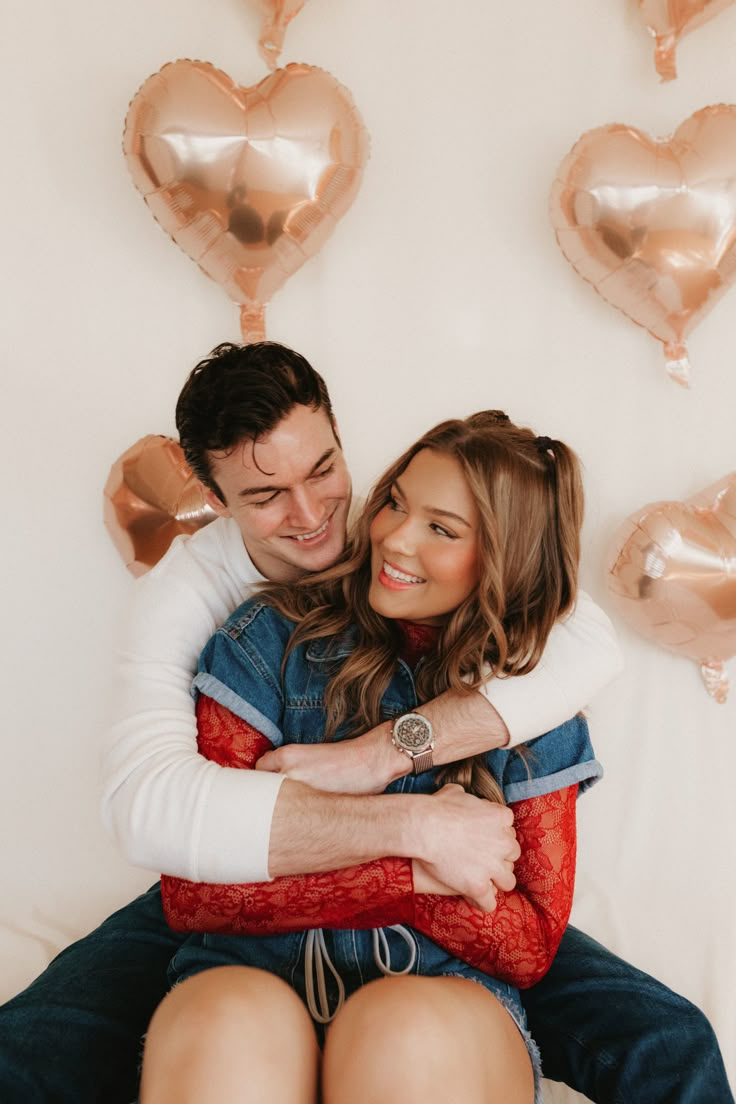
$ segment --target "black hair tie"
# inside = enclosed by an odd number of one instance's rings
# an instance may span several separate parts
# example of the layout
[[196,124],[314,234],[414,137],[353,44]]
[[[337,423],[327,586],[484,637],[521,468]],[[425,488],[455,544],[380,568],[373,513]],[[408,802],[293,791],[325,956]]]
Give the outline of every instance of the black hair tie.
[[536,446],[541,454],[553,449],[554,441],[547,436],[538,436],[536,439]]

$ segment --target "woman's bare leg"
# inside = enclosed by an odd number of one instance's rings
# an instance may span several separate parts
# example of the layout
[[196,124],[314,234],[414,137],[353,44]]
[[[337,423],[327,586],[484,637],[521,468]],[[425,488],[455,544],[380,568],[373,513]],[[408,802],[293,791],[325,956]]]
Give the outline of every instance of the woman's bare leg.
[[140,1096],[141,1104],[190,1104],[219,1101],[229,1104],[316,1104],[319,1049],[312,1022],[298,996],[284,981],[262,970],[234,966],[209,969],[181,983],[163,1000],[153,1017],[146,1038]]
[[531,1062],[524,1042],[514,1022],[497,999],[481,985],[462,978],[383,978],[368,984],[352,996],[335,1019],[328,1033],[323,1063],[323,1104],[442,1104],[456,1100],[468,1104],[533,1104],[534,1090]]

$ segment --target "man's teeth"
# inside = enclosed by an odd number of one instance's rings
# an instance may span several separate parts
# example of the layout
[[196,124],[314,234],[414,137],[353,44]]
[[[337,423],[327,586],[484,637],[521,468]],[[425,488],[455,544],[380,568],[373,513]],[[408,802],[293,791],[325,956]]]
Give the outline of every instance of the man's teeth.
[[425,581],[420,577],[414,576],[400,571],[384,561],[383,565],[383,569],[386,575],[395,580],[408,583],[420,583]]
[[313,532],[305,534],[296,535],[294,539],[301,541],[312,539],[326,530],[329,521],[329,517],[318,529]]

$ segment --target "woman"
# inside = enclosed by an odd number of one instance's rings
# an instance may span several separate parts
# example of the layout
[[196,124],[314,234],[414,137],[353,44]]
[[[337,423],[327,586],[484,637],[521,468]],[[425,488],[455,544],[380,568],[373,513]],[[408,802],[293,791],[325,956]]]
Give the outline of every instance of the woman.
[[[388,789],[430,796],[440,784],[457,783],[484,799],[511,803],[521,850],[515,891],[500,895],[490,914],[453,895],[420,863],[392,858],[346,870],[243,886],[208,886],[163,878],[162,889],[169,922],[195,932],[171,965],[178,986],[155,1015],[146,1043],[141,1101],[217,1099],[315,1102],[318,1090],[324,1103],[452,1099],[531,1104],[540,1078],[534,1042],[527,1037],[516,986],[533,984],[547,970],[568,920],[573,890],[576,793],[601,775],[581,718],[531,743],[527,752],[497,750],[451,767],[404,778]],[[275,744],[348,738],[449,688],[477,688],[489,664],[499,676],[524,673],[538,661],[551,627],[574,604],[583,497],[577,460],[567,446],[513,425],[499,412],[485,412],[431,429],[377,482],[346,554],[337,566],[292,587],[271,586],[241,607],[205,649],[196,681],[201,752],[225,765],[249,768]],[[331,1023],[321,1059],[313,1024]],[[452,800],[451,785],[431,800]]]

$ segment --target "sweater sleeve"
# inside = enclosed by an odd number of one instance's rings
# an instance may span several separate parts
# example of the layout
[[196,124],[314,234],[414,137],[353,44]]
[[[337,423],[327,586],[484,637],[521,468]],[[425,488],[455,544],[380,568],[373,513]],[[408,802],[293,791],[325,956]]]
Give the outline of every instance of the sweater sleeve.
[[623,656],[611,621],[586,593],[581,591],[571,614],[552,628],[543,654],[537,666],[525,676],[491,678],[479,689],[501,716],[509,732],[509,746],[516,746],[558,726],[582,710],[601,689],[622,672]]
[[511,893],[498,892],[496,909],[489,914],[469,905],[462,898],[419,894],[415,896],[415,927],[442,947],[485,972],[520,988],[527,988],[539,981],[550,967],[569,919],[573,898],[576,850],[576,806],[577,786],[572,786],[513,804],[517,837],[522,853],[515,866],[517,885]]
[[[331,872],[279,877],[270,882],[239,884],[198,883],[170,876],[161,878],[162,900],[167,921],[174,930],[261,935],[319,927],[373,927],[381,924],[414,923],[412,866],[410,860],[390,857]],[[266,737],[250,724],[213,699],[202,694],[197,703],[198,742],[201,754],[214,763],[251,772],[258,759],[272,746]],[[365,910],[368,901],[371,910],[362,923],[359,914]]]
[[106,734],[102,759],[103,819],[132,864],[189,878],[225,882],[267,879],[270,826],[282,776],[266,772],[243,772],[206,761],[199,753],[191,685],[199,654],[210,637],[242,601],[245,592],[260,579],[245,551],[238,528],[230,519],[218,519],[189,539],[178,538],[158,565],[134,584],[121,631],[114,675],[112,722]]

